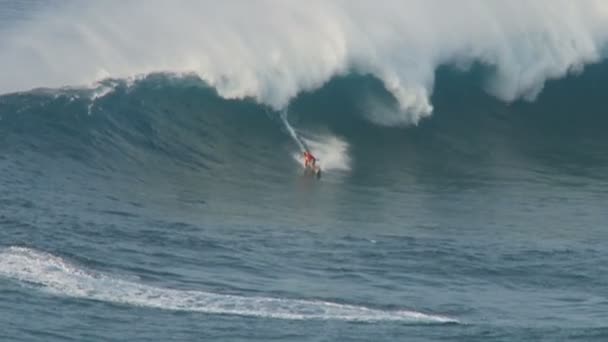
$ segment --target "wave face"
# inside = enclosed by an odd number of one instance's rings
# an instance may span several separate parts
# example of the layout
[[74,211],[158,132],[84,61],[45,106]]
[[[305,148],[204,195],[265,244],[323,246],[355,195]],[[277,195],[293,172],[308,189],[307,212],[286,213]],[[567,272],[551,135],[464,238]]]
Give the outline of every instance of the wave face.
[[251,171],[259,172],[260,183],[265,185],[267,177],[278,180],[295,172],[300,161],[299,142],[308,146],[319,158],[324,169],[344,180],[364,179],[371,175],[375,178],[402,179],[404,175],[418,174],[426,179],[438,180],[439,165],[449,162],[450,177],[471,178],[470,171],[463,172],[473,158],[477,164],[475,177],[503,177],[500,165],[521,169],[562,173],[582,172],[591,176],[600,176],[608,163],[603,150],[608,146],[604,132],[608,125],[604,112],[602,86],[608,78],[608,65],[600,64],[590,68],[588,73],[552,83],[536,103],[519,102],[507,105],[488,96],[481,90],[479,81],[487,70],[482,65],[466,73],[450,68],[440,69],[437,74],[438,83],[433,100],[436,105],[436,116],[415,127],[394,127],[400,120],[399,104],[376,78],[354,74],[334,79],[318,91],[301,95],[292,102],[288,112],[275,112],[250,100],[226,100],[201,79],[193,75],[153,74],[138,80],[107,80],[89,88],[41,89],[0,96],[0,147],[5,155],[18,156],[25,152],[40,163],[50,156],[75,162],[74,167],[122,173],[147,177],[142,169],[162,170],[168,174],[190,173],[209,179],[247,178]]
[[400,113],[393,121],[401,123],[416,122],[432,112],[431,96],[434,88],[436,68],[448,64],[465,70],[478,62],[488,68],[482,84],[488,92],[505,101],[536,97],[548,79],[558,78],[604,58],[608,36],[608,5],[603,0],[574,2],[566,0],[491,2],[470,0],[447,3],[440,1],[384,1],[381,5],[371,2],[333,1],[286,2],[264,1],[234,4],[219,4],[215,1],[148,2],[143,9],[138,1],[120,1],[90,4],[68,1],[47,6],[39,5],[34,13],[0,31],[0,92],[10,92],[38,87],[58,87],[70,85],[87,85],[104,78],[127,78],[157,72],[193,73],[216,89],[222,97],[234,99],[251,98],[276,110],[283,109],[300,93],[317,89],[334,77],[354,72],[376,77],[398,102]]
[[[381,2],[323,1],[189,2],[133,1],[94,3],[32,1],[27,12],[0,0],[0,6],[13,6],[14,12],[0,11],[0,277],[0,338],[19,341],[198,340],[269,341],[351,340],[390,341],[407,336],[426,340],[483,341],[606,340],[608,240],[606,204],[608,200],[608,119],[605,108],[608,63],[602,60],[607,30],[606,1],[424,1]],[[319,180],[302,175],[301,148],[311,148],[323,171]]]

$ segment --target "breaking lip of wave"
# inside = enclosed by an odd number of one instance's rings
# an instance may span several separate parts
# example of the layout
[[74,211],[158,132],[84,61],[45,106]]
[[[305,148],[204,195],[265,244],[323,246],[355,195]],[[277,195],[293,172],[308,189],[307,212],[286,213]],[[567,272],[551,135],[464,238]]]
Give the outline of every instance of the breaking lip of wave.
[[17,24],[0,33],[0,61],[4,77],[0,78],[0,92],[4,93],[42,86],[51,87],[86,84],[110,77],[121,78],[163,71],[196,73],[227,99],[251,98],[278,111],[284,109],[300,94],[318,89],[333,78],[353,71],[378,78],[397,101],[400,112],[381,122],[388,124],[417,123],[433,111],[432,97],[435,81],[435,70],[442,65],[452,65],[465,69],[476,63],[488,66],[491,72],[485,79],[485,90],[508,103],[521,98],[533,100],[548,81],[581,71],[585,66],[605,59],[608,40],[608,7],[605,1],[577,1],[558,0],[529,2],[473,1],[400,1],[366,2],[313,0],[305,3],[294,1],[266,1],[231,3],[212,1],[182,1],[177,4],[150,0],[143,11],[140,1],[126,1],[83,5],[79,2],[70,2],[38,12],[36,19]]
[[256,317],[291,320],[336,320],[360,322],[390,321],[397,322],[430,323],[459,323],[453,318],[405,310],[383,310],[324,301],[265,297],[251,297],[221,294],[192,290],[180,290],[151,286],[83,269],[54,255],[28,248],[14,246],[0,250],[0,276],[39,286],[46,291],[53,294],[158,309]]

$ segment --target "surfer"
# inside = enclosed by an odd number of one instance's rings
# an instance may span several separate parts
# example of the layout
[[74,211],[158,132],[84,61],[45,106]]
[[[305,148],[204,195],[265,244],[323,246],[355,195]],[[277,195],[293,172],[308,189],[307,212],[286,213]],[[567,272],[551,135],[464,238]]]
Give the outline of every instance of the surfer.
[[315,175],[317,179],[320,179],[321,175],[321,171],[320,167],[316,165],[317,160],[307,149],[304,153],[304,158],[305,174],[310,174]]
[[309,167],[314,170],[316,167],[316,159],[307,149],[304,153],[304,165],[305,167]]

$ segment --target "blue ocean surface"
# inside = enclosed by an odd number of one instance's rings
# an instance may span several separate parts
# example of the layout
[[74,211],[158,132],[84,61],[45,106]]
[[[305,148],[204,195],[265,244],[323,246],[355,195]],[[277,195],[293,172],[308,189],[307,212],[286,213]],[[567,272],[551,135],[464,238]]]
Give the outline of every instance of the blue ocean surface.
[[[608,119],[605,106],[608,64],[601,61],[560,77],[549,76],[540,94],[507,102],[483,86],[494,69],[480,61],[465,67],[447,63],[437,66],[431,95],[432,115],[411,108],[377,75],[354,70],[335,74],[318,87],[305,87],[291,97],[287,106],[277,107],[265,90],[232,97],[230,79],[207,79],[205,75],[158,70],[129,78],[106,75],[92,85],[72,84],[11,90],[0,94],[0,341],[576,341],[608,341]],[[77,1],[0,1],[0,37],[18,37],[31,27],[53,13],[90,13]],[[310,149],[317,157],[323,174],[319,180],[304,173],[300,149]],[[19,63],[18,49],[0,51],[1,62]],[[31,68],[40,73],[57,51],[36,54],[42,63]],[[92,30],[83,29],[92,45],[99,42]],[[123,48],[128,37],[103,51]],[[21,40],[20,47],[35,52],[35,46]],[[0,71],[11,72],[5,63]]]

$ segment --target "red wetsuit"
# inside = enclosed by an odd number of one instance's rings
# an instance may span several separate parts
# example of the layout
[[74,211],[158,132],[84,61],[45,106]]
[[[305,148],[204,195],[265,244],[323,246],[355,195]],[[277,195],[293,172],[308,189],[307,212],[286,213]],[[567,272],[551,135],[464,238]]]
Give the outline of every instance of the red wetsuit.
[[310,152],[306,151],[304,153],[304,162],[305,166],[315,166],[316,159]]

